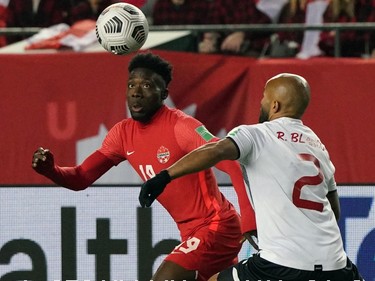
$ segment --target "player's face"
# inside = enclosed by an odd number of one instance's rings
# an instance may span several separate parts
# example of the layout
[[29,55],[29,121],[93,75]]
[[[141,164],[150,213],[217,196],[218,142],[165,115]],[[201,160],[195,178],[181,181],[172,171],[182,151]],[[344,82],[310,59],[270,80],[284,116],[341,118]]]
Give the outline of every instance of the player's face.
[[133,119],[144,123],[149,121],[156,112],[162,105],[163,101],[166,97],[165,85],[164,81],[160,75],[148,69],[142,68],[136,68],[130,73],[128,81],[127,96],[127,102],[129,110]]
[[268,119],[269,114],[265,109],[261,107],[259,117],[259,123],[263,123],[264,122],[269,121],[269,117]]
[[265,90],[264,95],[261,101],[261,104],[259,118],[259,123],[263,123],[264,122],[269,121],[269,100],[267,92]]

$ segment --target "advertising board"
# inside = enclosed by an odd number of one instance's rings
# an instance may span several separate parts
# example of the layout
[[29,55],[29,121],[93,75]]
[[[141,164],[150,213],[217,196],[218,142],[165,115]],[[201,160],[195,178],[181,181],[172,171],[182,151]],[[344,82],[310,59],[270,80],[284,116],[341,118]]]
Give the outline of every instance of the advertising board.
[[[80,192],[75,192],[57,187],[0,187],[0,281],[25,280],[44,281],[67,280],[90,281],[113,281],[148,280],[162,260],[179,242],[179,235],[176,225],[165,210],[157,202],[150,208],[140,208],[138,201],[139,187],[95,186]],[[341,202],[341,218],[339,224],[348,256],[356,263],[367,281],[375,281],[375,208],[374,204],[375,186],[339,186]],[[237,207],[237,201],[233,187],[221,187],[222,192]],[[251,247],[245,242],[238,258],[243,259],[252,253]]]

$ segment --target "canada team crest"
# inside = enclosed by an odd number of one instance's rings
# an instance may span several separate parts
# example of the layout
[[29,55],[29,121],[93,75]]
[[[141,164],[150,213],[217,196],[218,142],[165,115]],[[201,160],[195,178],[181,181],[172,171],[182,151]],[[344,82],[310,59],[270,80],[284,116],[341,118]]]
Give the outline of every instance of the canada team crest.
[[170,158],[170,152],[166,147],[162,146],[158,149],[157,154],[157,158],[159,162],[163,164],[168,162]]

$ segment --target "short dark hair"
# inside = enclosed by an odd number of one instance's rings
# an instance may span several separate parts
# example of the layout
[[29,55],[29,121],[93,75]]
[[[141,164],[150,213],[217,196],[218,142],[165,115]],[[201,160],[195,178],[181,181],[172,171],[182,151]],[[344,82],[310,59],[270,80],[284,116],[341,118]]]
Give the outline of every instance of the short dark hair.
[[165,82],[167,87],[170,82],[172,79],[172,65],[167,61],[156,55],[149,52],[147,53],[140,53],[134,56],[129,63],[128,68],[129,73],[133,71],[136,68],[144,68],[149,69],[153,71],[161,76]]

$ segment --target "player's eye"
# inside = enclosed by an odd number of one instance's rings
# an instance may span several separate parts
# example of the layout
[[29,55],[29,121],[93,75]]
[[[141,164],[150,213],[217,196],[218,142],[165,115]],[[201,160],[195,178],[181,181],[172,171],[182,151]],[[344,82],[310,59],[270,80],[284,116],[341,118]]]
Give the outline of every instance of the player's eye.
[[135,87],[134,84],[130,83],[128,83],[128,88],[131,89]]
[[152,86],[148,83],[144,83],[146,84],[143,84],[143,88],[146,88],[147,89],[151,87]]

